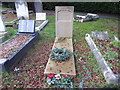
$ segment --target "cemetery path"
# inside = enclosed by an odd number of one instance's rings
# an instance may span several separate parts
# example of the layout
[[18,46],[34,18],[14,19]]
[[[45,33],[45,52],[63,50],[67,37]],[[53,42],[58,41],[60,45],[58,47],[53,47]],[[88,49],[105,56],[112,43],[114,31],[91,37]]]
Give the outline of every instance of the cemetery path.
[[[95,13],[97,14],[101,17],[99,18],[112,19],[119,19],[118,16],[118,14],[112,14],[100,13]],[[43,12],[45,12],[49,15],[54,15],[55,13],[55,11],[50,11],[46,10]],[[85,12],[75,12],[75,14],[84,15],[88,14]]]

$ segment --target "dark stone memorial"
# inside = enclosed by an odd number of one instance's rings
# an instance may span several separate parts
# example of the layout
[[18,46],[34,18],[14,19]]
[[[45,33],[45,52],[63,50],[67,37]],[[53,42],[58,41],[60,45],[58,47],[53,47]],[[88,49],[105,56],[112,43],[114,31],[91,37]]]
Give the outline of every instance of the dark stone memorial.
[[109,39],[108,36],[108,32],[104,31],[105,32],[99,31],[94,31],[93,33],[92,31],[92,35],[95,39],[96,38],[100,40],[108,40]]

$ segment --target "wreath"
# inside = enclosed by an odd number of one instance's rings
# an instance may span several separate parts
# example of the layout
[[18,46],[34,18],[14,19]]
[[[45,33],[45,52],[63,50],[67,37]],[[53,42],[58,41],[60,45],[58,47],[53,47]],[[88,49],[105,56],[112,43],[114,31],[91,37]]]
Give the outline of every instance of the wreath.
[[71,58],[71,52],[68,50],[64,48],[62,48],[60,49],[56,48],[52,50],[51,53],[51,54],[50,58],[55,61],[60,62],[68,60]]

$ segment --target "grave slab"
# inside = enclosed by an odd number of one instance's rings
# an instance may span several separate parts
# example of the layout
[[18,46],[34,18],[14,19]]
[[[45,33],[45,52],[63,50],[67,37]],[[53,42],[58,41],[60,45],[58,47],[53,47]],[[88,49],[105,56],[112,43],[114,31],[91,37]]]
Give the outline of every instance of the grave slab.
[[[72,54],[72,57],[70,58],[71,59],[64,62],[59,63],[54,61],[49,58],[48,62],[46,66],[46,68],[44,74],[54,73],[55,74],[59,74],[72,75],[76,75],[75,66],[74,60],[74,56]],[[72,52],[73,52],[73,49],[72,38],[68,37],[65,38],[65,40],[58,42],[58,38],[60,37],[56,37],[52,50],[56,48],[63,48],[67,49]]]

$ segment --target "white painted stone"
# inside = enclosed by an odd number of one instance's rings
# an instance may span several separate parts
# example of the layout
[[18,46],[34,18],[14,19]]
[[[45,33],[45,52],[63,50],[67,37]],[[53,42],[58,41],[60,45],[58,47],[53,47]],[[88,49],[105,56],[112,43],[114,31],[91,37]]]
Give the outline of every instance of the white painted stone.
[[46,20],[46,13],[36,13],[36,20]]
[[72,37],[73,23],[73,15],[74,7],[72,6],[56,6],[56,37]]
[[17,15],[18,19],[24,19],[22,18],[26,19],[29,19],[29,16],[27,2],[24,0],[18,0],[15,2],[16,12],[17,10]]

